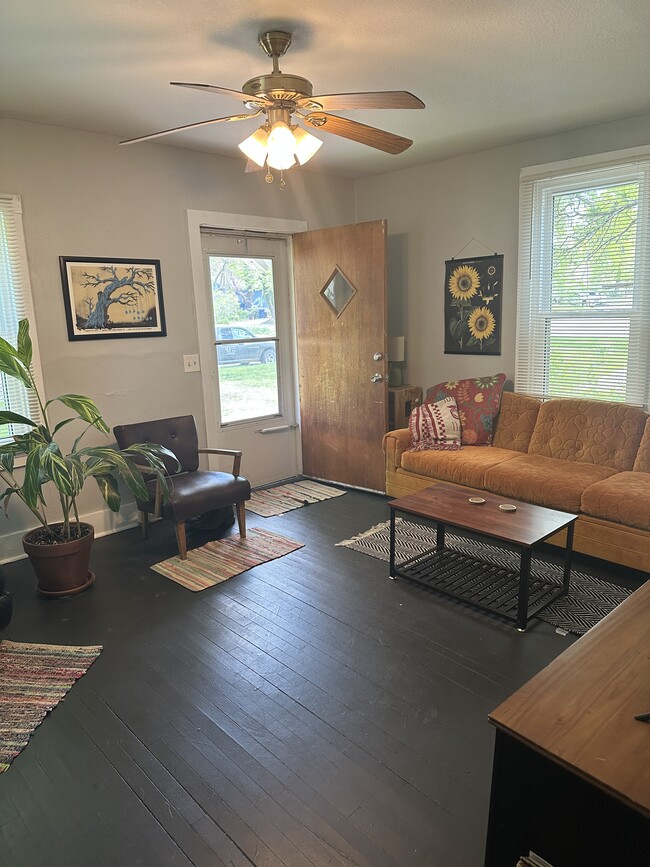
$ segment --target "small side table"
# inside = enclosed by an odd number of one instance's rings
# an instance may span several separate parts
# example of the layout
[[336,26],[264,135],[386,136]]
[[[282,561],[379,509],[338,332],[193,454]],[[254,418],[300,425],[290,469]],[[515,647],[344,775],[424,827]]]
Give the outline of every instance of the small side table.
[[397,387],[388,387],[388,420],[389,430],[399,429],[408,427],[409,419],[412,409],[416,406],[422,403],[423,392],[421,387],[410,385],[405,385]]

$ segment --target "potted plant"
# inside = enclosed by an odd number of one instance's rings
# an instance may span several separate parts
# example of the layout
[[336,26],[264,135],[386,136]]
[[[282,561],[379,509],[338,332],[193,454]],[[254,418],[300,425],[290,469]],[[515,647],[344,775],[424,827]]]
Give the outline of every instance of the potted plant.
[[[10,500],[14,495],[23,501],[39,522],[39,526],[23,536],[23,547],[30,558],[37,574],[39,592],[51,596],[66,596],[81,592],[94,582],[94,576],[88,569],[91,548],[94,536],[94,527],[80,520],[77,499],[86,481],[93,477],[111,511],[118,511],[121,505],[118,478],[122,479],[137,498],[146,500],[150,496],[140,467],[160,481],[164,498],[168,494],[167,473],[162,457],[175,458],[165,447],[150,443],[133,445],[119,452],[108,446],[80,446],[84,435],[93,428],[108,435],[109,429],[94,402],[88,397],[77,394],[66,394],[47,400],[42,398],[31,371],[32,349],[28,320],[22,319],[19,324],[16,347],[0,337],[0,372],[17,379],[37,397],[41,418],[31,419],[17,413],[0,409],[0,425],[10,423],[28,426],[29,432],[14,436],[12,441],[0,446],[0,478],[7,486],[0,496],[6,512]],[[83,427],[67,454],[57,441],[58,434],[72,422],[81,422]],[[45,495],[46,485],[55,490],[63,519],[52,522],[47,518]],[[73,415],[55,423],[49,418],[54,403],[72,410]],[[26,455],[24,470],[15,471],[15,460],[18,455]]]

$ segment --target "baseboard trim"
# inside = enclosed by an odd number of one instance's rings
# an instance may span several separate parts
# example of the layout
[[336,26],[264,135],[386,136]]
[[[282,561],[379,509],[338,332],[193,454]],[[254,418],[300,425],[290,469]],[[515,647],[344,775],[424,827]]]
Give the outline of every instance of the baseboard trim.
[[[132,507],[126,507],[115,513],[107,509],[80,516],[82,521],[92,524],[95,529],[95,537],[100,537],[129,529],[139,524],[139,513],[134,503]],[[19,531],[5,535],[0,540],[0,565],[26,558],[22,545],[22,538],[28,530],[24,529]]]

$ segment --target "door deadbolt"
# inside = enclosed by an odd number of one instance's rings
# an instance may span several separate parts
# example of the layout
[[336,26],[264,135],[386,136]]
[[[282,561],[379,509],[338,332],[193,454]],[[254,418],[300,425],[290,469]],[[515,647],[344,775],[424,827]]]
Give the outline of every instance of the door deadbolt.
[[382,360],[384,356],[383,355],[381,352],[375,352],[373,356],[373,360],[378,361]]

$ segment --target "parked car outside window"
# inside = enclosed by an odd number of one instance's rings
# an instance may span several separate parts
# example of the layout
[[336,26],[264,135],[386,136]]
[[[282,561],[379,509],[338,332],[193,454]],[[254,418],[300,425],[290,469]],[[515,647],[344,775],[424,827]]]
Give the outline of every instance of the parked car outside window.
[[275,362],[276,356],[276,346],[275,341],[265,341],[249,342],[255,340],[255,336],[246,328],[239,326],[217,326],[216,331],[217,340],[239,340],[248,342],[226,344],[217,346],[217,356],[220,364],[234,363],[247,364],[256,362],[266,364]]

